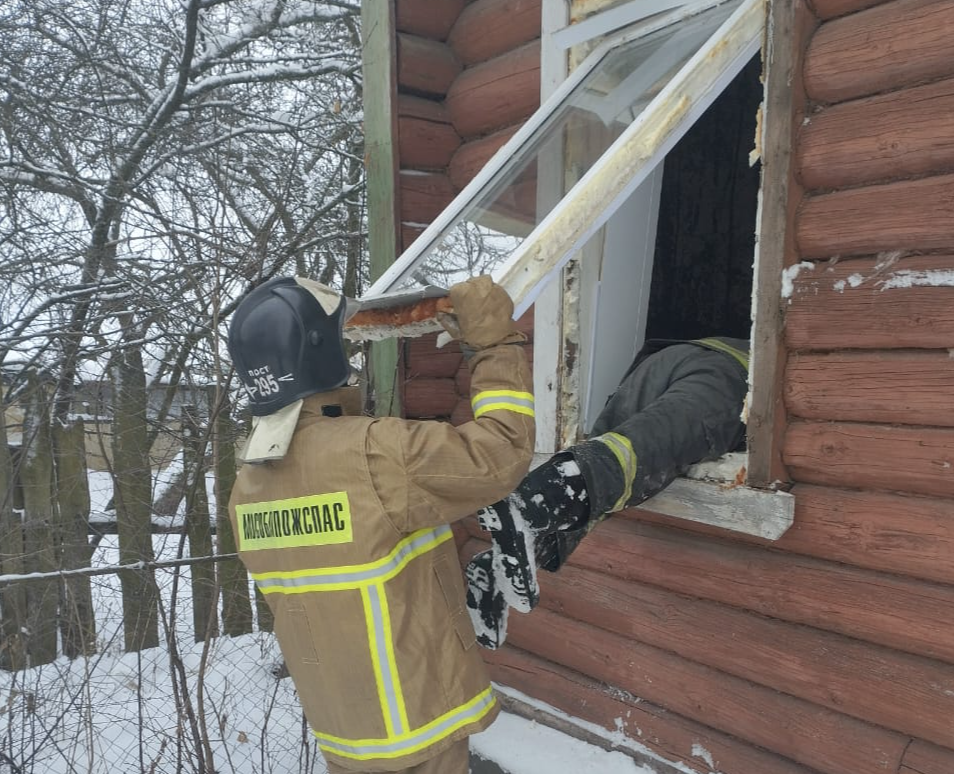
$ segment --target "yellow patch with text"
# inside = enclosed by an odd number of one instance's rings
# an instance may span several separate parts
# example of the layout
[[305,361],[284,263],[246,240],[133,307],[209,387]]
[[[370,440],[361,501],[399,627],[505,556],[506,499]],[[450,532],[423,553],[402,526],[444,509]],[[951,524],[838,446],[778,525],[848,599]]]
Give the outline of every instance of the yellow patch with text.
[[267,502],[250,503],[236,506],[238,528],[239,550],[248,551],[267,549],[302,547],[348,543],[353,541],[352,519],[347,493],[342,491]]

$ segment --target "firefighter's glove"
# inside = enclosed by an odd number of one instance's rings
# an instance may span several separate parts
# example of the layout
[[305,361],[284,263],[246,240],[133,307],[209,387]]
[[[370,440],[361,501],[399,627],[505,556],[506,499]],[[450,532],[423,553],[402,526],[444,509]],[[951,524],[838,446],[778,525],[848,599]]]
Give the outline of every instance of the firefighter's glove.
[[452,337],[459,340],[465,349],[477,351],[500,344],[524,342],[527,338],[516,330],[513,319],[513,303],[506,291],[486,275],[482,275],[450,287],[449,294],[454,313],[451,317],[443,316],[438,319]]

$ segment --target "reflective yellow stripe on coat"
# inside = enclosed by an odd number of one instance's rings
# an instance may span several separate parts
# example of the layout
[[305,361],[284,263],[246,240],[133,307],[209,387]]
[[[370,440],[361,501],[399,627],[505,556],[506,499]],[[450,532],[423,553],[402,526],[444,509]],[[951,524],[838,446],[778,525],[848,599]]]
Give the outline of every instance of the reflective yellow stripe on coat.
[[478,418],[490,411],[497,410],[506,410],[534,417],[534,398],[531,393],[505,390],[490,390],[477,393],[471,400],[474,417]]
[[425,748],[449,735],[462,726],[478,720],[494,706],[495,700],[489,687],[468,702],[451,710],[420,728],[410,728],[396,660],[387,594],[385,584],[399,573],[413,560],[452,538],[451,527],[443,525],[435,529],[418,530],[400,541],[388,555],[372,562],[356,565],[251,574],[263,594],[292,594],[359,590],[361,594],[380,707],[387,733],[384,739],[347,739],[314,732],[322,749],[340,756],[358,759],[401,757]]

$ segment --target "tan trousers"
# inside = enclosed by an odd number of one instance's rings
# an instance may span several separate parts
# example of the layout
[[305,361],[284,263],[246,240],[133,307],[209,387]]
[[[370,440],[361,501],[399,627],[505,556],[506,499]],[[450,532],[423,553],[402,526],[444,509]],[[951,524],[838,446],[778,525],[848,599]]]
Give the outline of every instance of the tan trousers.
[[[394,774],[468,774],[469,768],[469,738],[464,738],[437,756],[415,766],[394,772]],[[367,774],[360,770],[345,769],[327,761],[328,774]]]

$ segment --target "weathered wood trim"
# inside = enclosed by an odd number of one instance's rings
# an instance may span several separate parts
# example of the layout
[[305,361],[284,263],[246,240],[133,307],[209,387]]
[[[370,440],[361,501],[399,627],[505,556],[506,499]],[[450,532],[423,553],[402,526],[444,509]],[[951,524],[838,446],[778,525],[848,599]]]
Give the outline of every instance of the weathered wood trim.
[[914,180],[908,180],[806,197],[803,201],[796,226],[796,239],[802,258],[815,259],[871,254],[886,251],[920,251],[950,249],[954,240],[954,208],[951,201],[951,193],[954,188],[954,175],[949,174]]
[[801,181],[807,189],[838,189],[908,177],[913,177],[954,171],[954,79],[946,79],[928,85],[833,106],[814,114],[801,130],[798,140],[798,167]]
[[954,75],[954,37],[949,33],[954,25],[954,5],[948,0],[896,0],[823,24],[814,37],[805,55],[804,74],[807,93],[811,99],[821,103],[836,103]]
[[784,432],[785,414],[780,395],[785,359],[781,302],[782,268],[796,261],[793,234],[794,207],[801,197],[801,190],[793,175],[792,146],[795,129],[804,111],[805,100],[797,63],[814,27],[814,21],[803,2],[796,0],[773,0],[769,5],[763,64],[765,82],[764,117],[758,142],[762,158],[762,182],[757,219],[758,229],[754,263],[752,351],[747,421],[749,460],[747,479],[751,485],[765,487],[776,481],[788,479],[781,461],[781,440]]
[[640,698],[508,644],[503,650],[484,652],[493,680],[527,694],[579,720],[599,725],[612,735],[614,748],[629,754],[644,766],[656,765],[650,757],[628,752],[627,739],[671,761],[676,761],[701,774],[709,774],[713,771],[752,774],[819,774],[809,769],[703,725],[681,717]]
[[954,307],[951,303],[951,284],[954,277],[954,255],[914,256],[897,259],[896,255],[887,254],[879,258],[840,261],[834,264],[806,263],[793,268],[792,290],[786,314],[786,341],[790,348],[799,350],[932,348],[945,350],[954,347]]
[[954,498],[954,430],[945,428],[910,427],[855,423],[826,423],[798,421],[789,426],[784,449],[784,458],[795,479],[809,483],[853,488],[903,492],[933,496]]
[[645,501],[634,510],[638,512],[649,511],[772,540],[778,540],[793,523],[795,505],[793,496],[785,492],[755,489],[736,485],[678,478],[660,493]]
[[455,54],[447,44],[410,34],[397,34],[398,85],[401,90],[443,97],[461,71],[462,67]]
[[954,598],[949,587],[788,554],[759,547],[659,526],[619,513],[596,527],[570,558],[570,564],[591,569],[629,581],[649,584],[684,594],[747,609],[767,616],[831,631],[906,652],[954,663],[954,630],[936,622],[954,618]]
[[905,350],[888,352],[834,352],[823,354],[794,354],[789,358],[785,384],[786,404],[791,414],[806,419],[954,427],[954,361],[948,351]]
[[542,0],[476,0],[465,7],[458,18],[448,37],[448,42],[465,67],[486,61],[540,37]]
[[[445,40],[468,0],[407,0],[397,0],[396,19],[396,29],[401,32],[405,32],[436,40]],[[376,3],[380,0],[370,0],[370,2]]]
[[450,87],[445,101],[455,127],[462,138],[469,139],[527,119],[539,105],[540,71],[540,42],[535,41],[486,62],[463,71]]
[[[940,744],[950,740],[954,711],[954,666],[934,660],[913,656],[832,633],[764,617],[716,603],[695,599],[568,565],[558,573],[540,573],[541,605],[559,614],[644,644],[675,652],[679,656],[852,717]],[[739,643],[753,643],[753,647],[739,648]],[[730,639],[721,635],[732,632]]]
[[447,167],[462,142],[451,124],[446,110],[442,104],[421,98],[405,95],[398,97],[398,130],[399,156],[402,167],[408,169],[443,169]]
[[[368,212],[369,273],[372,281],[385,272],[398,253],[399,192],[397,182],[398,161],[396,156],[394,139],[397,135],[396,87],[396,69],[394,0],[383,0],[373,3],[362,3],[361,11],[363,80],[364,86],[363,104],[364,112],[367,202]],[[370,374],[377,415],[400,414],[400,400],[397,390],[398,352],[396,339],[374,342],[370,348]]]
[[875,726],[687,660],[673,654],[538,608],[530,615],[517,615],[510,617],[508,641],[520,648],[532,647],[537,654],[668,709],[684,717],[738,737],[826,774],[857,774],[861,771],[896,771],[909,740],[905,735]]

